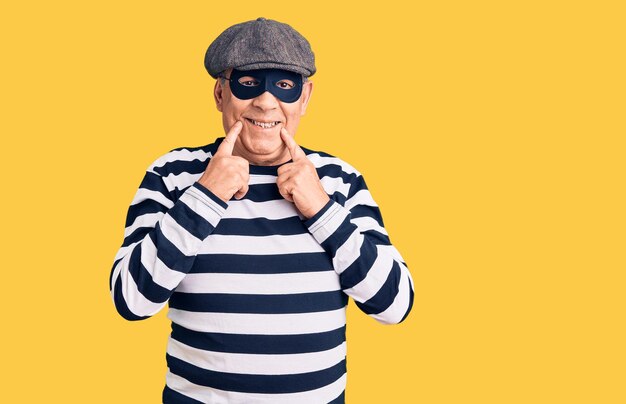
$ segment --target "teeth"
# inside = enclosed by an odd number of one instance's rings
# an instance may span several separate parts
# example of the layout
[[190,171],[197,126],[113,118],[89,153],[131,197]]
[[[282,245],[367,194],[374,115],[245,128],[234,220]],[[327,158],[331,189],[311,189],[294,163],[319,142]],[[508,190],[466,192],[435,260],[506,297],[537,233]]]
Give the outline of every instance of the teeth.
[[266,123],[253,120],[250,119],[250,121],[254,124],[263,128],[269,128],[273,127],[279,123],[279,121],[272,122]]

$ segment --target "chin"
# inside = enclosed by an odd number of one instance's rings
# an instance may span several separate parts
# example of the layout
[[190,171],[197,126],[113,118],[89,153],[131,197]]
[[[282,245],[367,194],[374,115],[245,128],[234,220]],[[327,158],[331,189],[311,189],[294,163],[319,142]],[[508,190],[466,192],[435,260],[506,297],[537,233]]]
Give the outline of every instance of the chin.
[[274,131],[276,132],[259,134],[257,133],[251,133],[241,134],[243,143],[247,150],[255,155],[266,156],[279,153],[281,152],[284,145],[282,139],[281,139],[279,130]]

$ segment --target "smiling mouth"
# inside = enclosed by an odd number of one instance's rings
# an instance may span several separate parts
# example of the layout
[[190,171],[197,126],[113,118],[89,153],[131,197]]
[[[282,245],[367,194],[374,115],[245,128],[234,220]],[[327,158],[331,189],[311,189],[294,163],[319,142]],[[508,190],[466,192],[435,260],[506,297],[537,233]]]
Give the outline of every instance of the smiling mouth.
[[262,128],[271,128],[275,126],[280,123],[282,122],[278,121],[274,121],[266,122],[254,120],[249,118],[245,118],[246,120],[256,126],[258,126]]

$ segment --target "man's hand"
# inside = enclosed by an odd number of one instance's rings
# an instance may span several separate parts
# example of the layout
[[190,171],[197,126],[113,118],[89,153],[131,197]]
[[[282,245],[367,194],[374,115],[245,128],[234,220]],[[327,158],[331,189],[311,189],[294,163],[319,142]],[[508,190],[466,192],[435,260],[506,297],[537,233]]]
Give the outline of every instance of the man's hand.
[[198,182],[224,201],[228,202],[234,195],[236,199],[240,199],[248,192],[249,172],[249,164],[247,160],[241,157],[232,155],[233,149],[237,138],[243,127],[243,122],[237,121],[231,128],[210,161],[204,173]]
[[325,206],[329,199],[320,181],[316,170],[313,164],[284,127],[283,127],[280,134],[282,139],[290,153],[293,162],[281,166],[278,170],[278,175],[277,184],[281,195],[287,200],[294,203],[296,207],[307,219],[312,217]]

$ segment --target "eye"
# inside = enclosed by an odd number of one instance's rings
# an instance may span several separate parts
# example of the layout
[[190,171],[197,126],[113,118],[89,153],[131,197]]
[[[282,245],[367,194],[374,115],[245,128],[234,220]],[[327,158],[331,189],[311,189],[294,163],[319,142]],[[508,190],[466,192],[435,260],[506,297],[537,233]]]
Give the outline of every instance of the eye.
[[254,87],[259,85],[260,84],[258,80],[253,77],[249,76],[245,76],[238,79],[239,84],[240,84],[247,87]]
[[279,88],[287,90],[290,89],[294,88],[295,84],[293,81],[285,79],[278,81],[276,84]]

